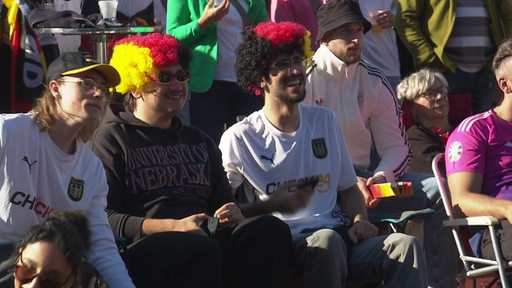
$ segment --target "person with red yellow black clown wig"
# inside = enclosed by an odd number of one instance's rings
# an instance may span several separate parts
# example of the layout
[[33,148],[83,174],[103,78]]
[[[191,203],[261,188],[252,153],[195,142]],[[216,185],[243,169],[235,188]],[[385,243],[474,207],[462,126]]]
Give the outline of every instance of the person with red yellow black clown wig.
[[[291,253],[291,238],[288,226],[274,216],[266,216],[246,219],[235,202],[221,162],[220,152],[209,136],[198,128],[184,125],[176,115],[182,108],[187,98],[188,92],[190,51],[172,36],[157,34],[148,34],[123,39],[116,44],[110,64],[120,71],[121,80],[116,90],[125,94],[124,108],[120,103],[110,104],[103,124],[94,135],[91,146],[104,164],[110,189],[107,208],[110,223],[117,238],[127,238],[127,249],[124,257],[137,287],[277,287],[286,271]],[[262,267],[267,267],[269,272],[262,276],[253,272]]]
[[256,26],[247,35],[245,45],[251,45],[251,49],[237,48],[237,56],[236,71],[239,86],[252,91],[255,95],[260,95],[263,91],[258,87],[254,87],[254,80],[259,77],[264,67],[271,58],[276,56],[281,53],[294,51],[299,49],[304,58],[304,63],[307,67],[314,65],[311,60],[314,53],[311,49],[310,38],[310,33],[304,26],[291,22],[280,22],[277,30],[275,22],[263,22]]

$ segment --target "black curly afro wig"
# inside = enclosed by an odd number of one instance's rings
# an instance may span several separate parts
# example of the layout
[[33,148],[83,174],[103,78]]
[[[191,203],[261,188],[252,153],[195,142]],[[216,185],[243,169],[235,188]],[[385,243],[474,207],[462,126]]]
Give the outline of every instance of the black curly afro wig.
[[271,61],[279,55],[297,53],[310,58],[313,54],[310,47],[309,31],[300,24],[289,22],[262,22],[252,29],[245,30],[244,41],[236,48],[236,61],[235,68],[239,86],[252,92],[259,96],[262,92],[260,87],[256,84],[256,80],[262,77],[268,79],[269,73],[268,69]]

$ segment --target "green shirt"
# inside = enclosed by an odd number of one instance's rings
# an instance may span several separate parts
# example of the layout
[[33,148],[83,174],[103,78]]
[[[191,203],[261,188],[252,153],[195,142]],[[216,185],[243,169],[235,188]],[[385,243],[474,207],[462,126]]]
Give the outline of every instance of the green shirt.
[[[395,26],[397,33],[412,56],[415,64],[416,69],[424,67],[440,68],[445,67],[455,73],[456,67],[453,61],[446,56],[444,50],[450,36],[455,20],[455,0],[398,0],[399,3],[396,15]],[[512,1],[508,0],[485,0],[485,4],[490,20],[490,31],[492,39],[497,46],[502,42],[504,38],[512,36]]]
[[[199,26],[198,20],[201,16],[209,0],[168,0],[167,5],[167,12],[166,33],[174,37],[186,45],[192,50],[191,77],[189,85],[190,91],[200,93],[208,91],[212,85],[216,67],[217,53],[217,24],[215,23],[203,31]],[[248,18],[252,25],[265,21],[269,19],[264,0],[246,0],[248,7]],[[235,9],[232,4],[230,9]]]

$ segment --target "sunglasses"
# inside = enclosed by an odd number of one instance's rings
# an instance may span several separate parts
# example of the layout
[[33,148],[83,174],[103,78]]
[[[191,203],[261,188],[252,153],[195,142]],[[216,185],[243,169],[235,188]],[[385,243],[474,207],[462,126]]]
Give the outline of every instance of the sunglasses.
[[98,90],[102,92],[105,96],[106,97],[111,97],[112,95],[111,91],[111,87],[107,85],[99,84],[94,80],[89,78],[81,79],[77,79],[63,78],[59,80],[60,82],[69,83],[75,83],[80,84],[81,88],[84,93],[88,93],[94,89],[94,90]]
[[21,264],[16,264],[13,268],[15,281],[17,281],[20,285],[24,285],[33,282],[36,277],[38,278],[39,287],[44,288],[60,288],[64,286],[73,276],[73,271],[62,281],[58,281],[57,276],[55,275],[45,275],[40,273],[36,273],[35,269],[28,266],[23,262],[22,256],[20,253],[19,259]]
[[159,84],[163,84],[166,85],[171,84],[172,81],[175,80],[179,83],[185,83],[189,81],[190,77],[190,73],[185,71],[180,71],[176,73],[164,72],[162,72],[156,75],[150,75],[150,79],[155,82]]

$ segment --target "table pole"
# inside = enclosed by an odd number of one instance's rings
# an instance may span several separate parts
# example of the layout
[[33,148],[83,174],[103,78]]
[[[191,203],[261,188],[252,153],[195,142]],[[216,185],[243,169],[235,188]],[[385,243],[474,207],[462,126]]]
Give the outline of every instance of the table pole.
[[107,63],[107,35],[105,34],[101,34],[97,35],[91,35],[91,39],[94,43],[94,54],[99,62],[103,64]]

